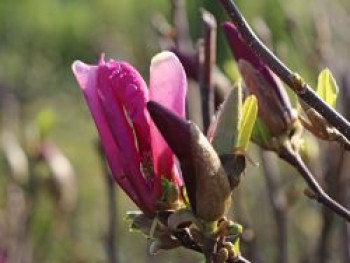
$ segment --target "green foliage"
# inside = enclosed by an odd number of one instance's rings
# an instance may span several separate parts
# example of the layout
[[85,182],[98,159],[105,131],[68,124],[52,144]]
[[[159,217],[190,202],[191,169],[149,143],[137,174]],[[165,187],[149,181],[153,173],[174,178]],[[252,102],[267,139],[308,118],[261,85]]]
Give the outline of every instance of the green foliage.
[[51,108],[45,108],[39,112],[36,117],[36,123],[39,133],[41,139],[45,139],[50,133],[53,129],[55,124],[55,115]]
[[339,89],[335,80],[332,74],[329,69],[326,68],[320,72],[319,77],[318,75],[318,80],[316,92],[327,104],[334,108],[336,107],[336,101],[339,90]]
[[241,84],[239,81],[238,85],[233,88],[227,96],[223,104],[219,110],[217,117],[215,131],[211,142],[214,148],[220,156],[226,154],[232,153],[237,144],[237,142],[242,115],[242,91]]

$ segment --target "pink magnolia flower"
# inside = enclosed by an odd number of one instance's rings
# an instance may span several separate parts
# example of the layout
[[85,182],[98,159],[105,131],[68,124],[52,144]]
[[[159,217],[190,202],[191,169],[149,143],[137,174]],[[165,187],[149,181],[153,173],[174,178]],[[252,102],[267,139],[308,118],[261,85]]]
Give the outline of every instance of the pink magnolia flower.
[[97,65],[88,65],[79,61],[73,62],[72,69],[82,91],[98,130],[108,163],[115,179],[128,195],[144,213],[151,216],[155,213],[157,200],[161,198],[161,178],[167,178],[178,186],[182,183],[175,165],[175,159],[174,155],[150,118],[146,105],[150,99],[163,105],[173,112],[182,117],[185,115],[185,98],[187,86],[186,76],[183,68],[177,57],[172,52],[163,52],[153,57],[150,68],[150,86],[149,90],[141,75],[132,66],[125,62],[112,60],[105,62],[103,56]]
[[4,263],[8,262],[8,259],[6,251],[1,249],[0,247],[0,263]]

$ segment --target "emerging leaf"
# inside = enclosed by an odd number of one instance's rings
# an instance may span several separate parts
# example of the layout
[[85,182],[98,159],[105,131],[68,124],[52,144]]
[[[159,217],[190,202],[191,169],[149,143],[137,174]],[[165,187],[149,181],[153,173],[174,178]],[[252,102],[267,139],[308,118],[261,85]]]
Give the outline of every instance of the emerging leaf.
[[335,108],[336,104],[336,100],[338,93],[339,90],[335,80],[332,74],[328,68],[326,68],[320,72],[319,77],[318,75],[318,80],[316,92],[327,104],[334,108]]
[[269,148],[268,146],[271,140],[271,136],[267,128],[261,119],[258,117],[255,122],[252,134],[252,139],[255,143],[264,148]]
[[208,132],[208,137],[219,156],[232,153],[237,144],[237,140],[238,136],[239,128],[242,116],[242,92],[240,82],[238,86],[234,87],[229,94],[225,100],[221,108],[219,109],[216,120],[214,120]]
[[254,95],[250,95],[245,101],[242,108],[242,118],[239,129],[238,133],[238,137],[237,141],[236,146],[239,150],[245,151],[248,145],[251,136],[258,111],[258,106],[256,97]]

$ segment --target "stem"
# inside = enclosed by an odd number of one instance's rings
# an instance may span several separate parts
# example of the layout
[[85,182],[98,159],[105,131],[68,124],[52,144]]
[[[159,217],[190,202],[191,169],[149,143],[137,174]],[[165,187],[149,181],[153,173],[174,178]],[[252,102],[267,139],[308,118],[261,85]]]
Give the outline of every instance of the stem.
[[194,241],[190,233],[187,229],[182,229],[172,234],[181,242],[182,246],[188,249],[201,253],[203,253],[203,251],[201,247]]
[[106,168],[105,173],[105,177],[107,190],[108,202],[108,232],[106,236],[107,247],[109,256],[109,261],[112,263],[116,263],[117,261],[117,253],[116,230],[117,226],[116,207],[116,189],[114,186],[114,184],[112,176],[108,171]]
[[193,45],[190,36],[189,32],[189,28],[186,9],[186,1],[184,0],[171,0],[172,23],[175,30],[175,42],[176,48],[180,51],[185,51],[191,53],[193,52]]
[[270,201],[274,214],[274,218],[277,228],[277,244],[279,253],[277,262],[282,263],[288,262],[288,244],[287,221],[287,215],[286,198],[279,184],[277,177],[278,172],[277,169],[276,162],[272,159],[270,154],[264,151],[261,151],[262,162],[262,166],[264,170],[264,174],[268,190],[268,194]]
[[344,207],[334,200],[328,195],[324,191],[320,186],[311,173],[299,155],[295,151],[290,148],[292,147],[284,144],[279,151],[279,156],[295,168],[296,168],[301,175],[304,179],[309,187],[313,192],[312,198],[316,200],[320,203],[324,205],[340,216],[344,218],[348,222],[350,222],[350,212]]
[[[328,168],[325,174],[325,181],[329,194],[339,200],[339,195],[341,191],[340,186],[340,181],[342,166],[344,158],[344,149],[339,149],[340,153],[338,157],[338,154],[330,156]],[[327,209],[323,209],[322,213],[323,215],[323,223],[320,237],[319,241],[318,246],[315,252],[315,256],[320,263],[328,262],[329,256],[329,240],[331,236],[332,232],[331,231],[334,224],[334,218],[335,220],[334,214]],[[330,153],[335,152],[331,150],[333,149],[328,149]],[[332,148],[336,151],[337,149]]]
[[242,36],[254,53],[258,56],[270,67],[272,71],[276,73],[298,96],[301,99],[320,114],[332,125],[337,129],[350,141],[350,123],[342,116],[327,104],[314,92],[310,86],[295,73],[293,72],[268,49],[258,38],[252,30],[242,15],[233,1],[229,0],[219,0],[221,4],[234,24],[236,25]]
[[202,17],[204,29],[204,42],[203,51],[202,51],[204,55],[203,59],[203,63],[204,64],[200,63],[201,67],[200,81],[202,96],[202,105],[203,121],[203,125],[204,131],[207,131],[211,120],[211,118],[214,114],[215,100],[214,95],[213,78],[213,74],[216,62],[216,38],[217,24],[214,16],[209,12],[202,9]]
[[116,190],[112,176],[110,172],[107,164],[105,160],[104,155],[101,144],[99,142],[98,150],[101,163],[103,167],[103,172],[107,189],[108,212],[108,230],[106,234],[106,249],[108,258],[108,262],[113,263],[118,263],[117,256],[117,250],[116,229],[118,224],[117,219],[117,213],[116,194]]

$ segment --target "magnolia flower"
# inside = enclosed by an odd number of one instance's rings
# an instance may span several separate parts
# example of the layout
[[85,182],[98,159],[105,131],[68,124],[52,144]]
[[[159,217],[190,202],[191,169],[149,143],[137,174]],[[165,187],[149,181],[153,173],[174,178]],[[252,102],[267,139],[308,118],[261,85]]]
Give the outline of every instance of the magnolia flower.
[[72,69],[82,91],[98,130],[103,148],[112,173],[116,181],[143,212],[151,217],[155,214],[157,201],[162,197],[161,178],[166,178],[179,187],[182,183],[175,165],[175,156],[151,120],[145,105],[150,99],[159,103],[180,117],[185,117],[185,98],[187,86],[186,76],[181,64],[175,55],[170,52],[163,52],[153,57],[150,68],[150,85],[149,89],[141,76],[132,66],[125,62],[112,60],[105,62],[103,56],[97,65],[88,65],[79,61],[73,62]]
[[6,263],[7,261],[7,257],[5,252],[3,252],[0,248],[0,263]]
[[223,24],[223,28],[229,42],[233,54],[238,63],[239,68],[246,85],[250,92],[257,97],[259,106],[259,116],[265,124],[272,136],[278,136],[287,132],[287,133],[292,129],[293,123],[297,117],[291,106],[290,101],[281,81],[258,56],[257,57],[246,42],[245,42],[234,24],[227,22]]

